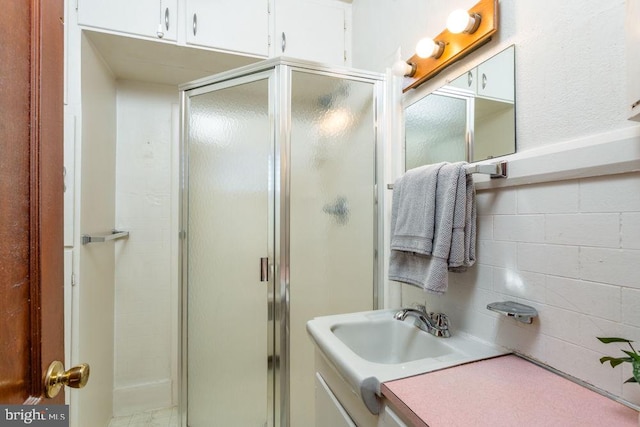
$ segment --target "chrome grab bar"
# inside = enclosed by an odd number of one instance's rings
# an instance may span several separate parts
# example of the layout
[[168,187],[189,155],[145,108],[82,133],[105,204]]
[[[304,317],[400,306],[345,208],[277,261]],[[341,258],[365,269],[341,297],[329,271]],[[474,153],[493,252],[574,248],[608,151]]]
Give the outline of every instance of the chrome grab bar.
[[88,234],[82,235],[82,241],[81,239],[83,245],[90,243],[102,243],[115,240],[121,239],[125,239],[129,237],[129,231],[124,231],[112,230],[111,234],[104,235],[98,236],[86,235]]

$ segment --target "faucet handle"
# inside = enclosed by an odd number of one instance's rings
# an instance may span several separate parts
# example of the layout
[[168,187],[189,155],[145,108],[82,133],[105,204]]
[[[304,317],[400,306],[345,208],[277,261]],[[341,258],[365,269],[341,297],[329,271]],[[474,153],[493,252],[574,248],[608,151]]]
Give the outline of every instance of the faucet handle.
[[440,329],[448,329],[449,327],[449,320],[445,313],[430,313],[430,317],[434,322],[436,327]]

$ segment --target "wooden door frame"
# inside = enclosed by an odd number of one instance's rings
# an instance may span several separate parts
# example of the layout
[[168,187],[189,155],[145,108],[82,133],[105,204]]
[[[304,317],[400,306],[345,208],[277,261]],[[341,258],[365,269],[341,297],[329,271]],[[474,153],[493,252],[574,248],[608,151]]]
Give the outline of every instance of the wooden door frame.
[[[7,206],[23,206],[22,210],[9,207],[2,209],[0,244],[16,245],[10,249],[18,261],[8,266],[8,275],[1,276],[0,291],[5,293],[0,319],[8,325],[12,335],[4,340],[16,342],[10,349],[0,349],[0,355],[4,360],[11,359],[16,368],[10,375],[4,371],[0,387],[0,402],[7,404],[39,404],[44,398],[43,376],[50,363],[55,360],[64,360],[64,280],[63,227],[63,85],[64,6],[63,0],[9,0],[0,22],[5,29],[2,33],[4,40],[0,48],[4,64],[0,64],[0,76],[5,78],[0,87],[7,97],[4,103],[0,102],[0,120],[12,120],[7,126],[0,126],[0,149],[5,152],[24,150],[29,154],[17,163],[10,160],[0,161],[0,167],[5,167],[6,174],[0,173],[2,196]],[[8,300],[10,287],[21,287],[26,300]],[[51,403],[64,403],[64,396],[61,392]],[[12,310],[18,307],[23,309],[23,315],[13,316]],[[7,282],[10,276],[18,279],[16,283]],[[30,31],[22,28],[28,19]],[[20,72],[28,68],[30,75]]]

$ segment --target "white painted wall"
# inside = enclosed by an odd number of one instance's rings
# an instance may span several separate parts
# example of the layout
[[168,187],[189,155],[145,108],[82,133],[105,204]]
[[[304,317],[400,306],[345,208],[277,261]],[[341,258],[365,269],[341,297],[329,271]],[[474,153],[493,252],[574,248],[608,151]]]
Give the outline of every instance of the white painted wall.
[[[81,245],[76,241],[79,256],[77,284],[73,289],[73,312],[72,363],[88,363],[91,368],[91,379],[84,389],[71,391],[71,401],[78,425],[106,425],[111,417],[113,400],[112,395],[113,384],[114,294],[113,290],[115,257],[112,243]],[[76,238],[81,234],[103,235],[111,230],[115,221],[115,166],[116,114],[115,107],[116,91],[115,80],[88,39],[81,37],[82,59],[81,67],[82,101],[82,133],[79,188],[79,211]]]
[[[491,42],[441,73],[416,90],[429,92],[487,59],[512,44],[516,44],[516,61],[517,135],[518,149],[523,150],[636,124],[626,120],[627,97],[625,39],[624,32],[625,0],[606,1],[588,0],[553,1],[501,0],[499,14],[499,31]],[[477,2],[473,0],[442,2],[419,0],[353,0],[353,67],[382,72],[392,64],[397,48],[401,46],[404,60],[409,58],[418,39],[426,35],[435,36],[444,29],[448,12],[457,7],[469,8]]]
[[116,228],[131,232],[127,242],[116,245],[115,275],[114,416],[126,415],[146,410],[168,407],[177,404],[177,307],[178,269],[172,240],[177,238],[177,195],[172,194],[173,183],[177,182],[178,172],[174,166],[178,148],[178,92],[175,86],[126,81],[117,81],[117,150],[115,167],[116,185]]
[[[622,147],[629,142],[640,145],[637,123],[626,121],[627,88],[624,43],[624,0],[601,2],[594,0],[569,2],[505,0],[500,3],[500,31],[493,41],[417,89],[426,94],[511,44],[516,44],[517,155],[511,157],[516,175],[545,160],[549,171],[502,183],[503,189],[481,184],[478,194],[479,228],[477,266],[464,274],[451,274],[449,292],[440,298],[403,284],[401,301],[394,297],[395,284],[388,284],[389,306],[426,302],[429,308],[450,313],[454,327],[521,352],[640,405],[640,391],[637,385],[621,383],[632,375],[628,367],[612,369],[599,363],[600,356],[621,354],[616,346],[599,344],[595,336],[622,336],[640,341],[640,271],[640,200],[637,150],[633,150],[627,166],[615,170],[619,174],[589,177],[607,172],[597,165],[619,152],[616,162],[625,163]],[[383,71],[393,63],[395,49],[402,45],[405,59],[412,55],[408,50],[423,33],[434,36],[443,29],[447,12],[457,6],[470,7],[475,1],[441,3],[412,0],[353,0],[354,67]],[[485,310],[487,302],[514,299],[537,308],[541,316],[531,325],[522,324]],[[400,171],[401,139],[397,137],[387,164],[387,180],[391,183]],[[578,169],[585,158],[593,165],[588,169]],[[597,149],[598,144],[610,143],[607,149]],[[593,148],[599,157],[590,157]],[[552,172],[566,168],[565,174]]]

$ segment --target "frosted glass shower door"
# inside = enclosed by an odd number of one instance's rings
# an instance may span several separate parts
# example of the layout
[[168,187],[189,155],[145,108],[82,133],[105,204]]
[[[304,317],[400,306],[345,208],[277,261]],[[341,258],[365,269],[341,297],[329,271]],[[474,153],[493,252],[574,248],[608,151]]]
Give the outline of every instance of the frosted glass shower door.
[[376,210],[374,197],[375,175],[375,85],[370,81],[351,80],[343,77],[313,73],[293,72],[291,80],[290,193],[290,285],[290,410],[292,427],[314,426],[314,347],[306,332],[305,323],[314,317],[342,313],[370,310],[374,308],[374,290]]
[[467,131],[472,130],[473,120],[469,113],[472,109],[468,103],[473,102],[473,97],[461,97],[434,93],[405,108],[405,163],[406,171],[423,165],[446,161],[453,162],[467,160]]
[[273,169],[273,147],[269,116],[269,81],[264,74],[260,80],[245,78],[245,83],[226,88],[221,84],[198,90],[187,98],[186,186],[187,208],[187,308],[187,419],[189,427],[242,426],[272,426],[272,384],[268,367],[273,326],[269,318],[268,297],[273,288],[273,281],[260,282],[260,258],[273,256]]

